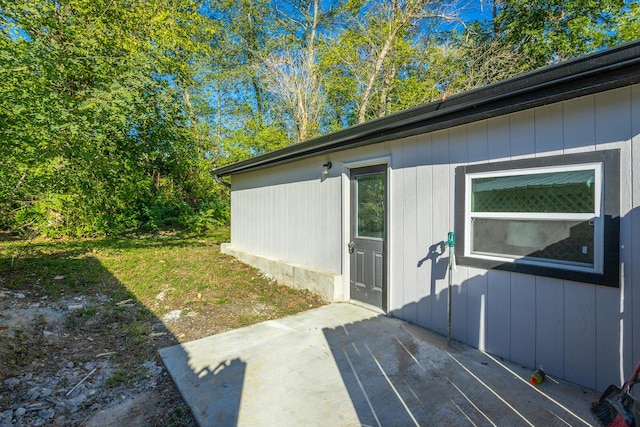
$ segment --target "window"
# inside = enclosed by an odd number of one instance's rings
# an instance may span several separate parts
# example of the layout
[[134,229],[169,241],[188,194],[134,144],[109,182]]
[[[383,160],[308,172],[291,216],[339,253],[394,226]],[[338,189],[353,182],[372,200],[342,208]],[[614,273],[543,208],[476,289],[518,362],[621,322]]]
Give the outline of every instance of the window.
[[359,176],[355,178],[356,183],[357,203],[357,237],[373,238],[382,239],[384,235],[385,195],[385,190],[384,186],[385,180],[385,173],[380,174],[375,174]]
[[456,250],[460,264],[500,269],[618,286],[618,221],[619,153],[615,150],[606,151],[459,167],[456,171],[457,206],[464,207],[462,214],[457,208],[456,226],[461,244]]

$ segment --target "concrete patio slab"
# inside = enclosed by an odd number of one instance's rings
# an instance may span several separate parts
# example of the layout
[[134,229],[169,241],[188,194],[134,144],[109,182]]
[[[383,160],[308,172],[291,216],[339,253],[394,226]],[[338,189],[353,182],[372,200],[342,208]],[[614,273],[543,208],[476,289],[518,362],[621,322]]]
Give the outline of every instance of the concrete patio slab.
[[385,316],[356,305],[341,302],[282,319],[265,322],[161,350],[160,355],[200,426],[377,426],[431,425],[436,426],[561,426],[595,425],[588,408],[599,396],[593,391],[547,377],[539,386],[529,385],[530,370],[457,343],[447,344],[446,338],[405,322]]

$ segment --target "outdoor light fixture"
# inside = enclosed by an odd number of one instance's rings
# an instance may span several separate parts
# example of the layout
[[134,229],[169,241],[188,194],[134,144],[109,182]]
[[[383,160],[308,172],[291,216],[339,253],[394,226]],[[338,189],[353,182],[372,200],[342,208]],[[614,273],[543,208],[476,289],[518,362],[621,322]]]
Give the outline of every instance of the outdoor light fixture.
[[328,162],[323,164],[323,175],[325,175],[325,176],[329,174],[329,171],[332,167],[332,163],[330,162]]

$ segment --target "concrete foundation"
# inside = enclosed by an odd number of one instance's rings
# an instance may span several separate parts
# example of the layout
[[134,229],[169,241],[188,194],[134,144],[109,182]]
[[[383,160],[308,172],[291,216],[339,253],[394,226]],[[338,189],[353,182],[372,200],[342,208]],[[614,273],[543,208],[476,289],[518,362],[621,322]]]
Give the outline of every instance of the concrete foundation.
[[229,243],[223,243],[221,246],[221,252],[232,256],[266,273],[270,276],[277,280],[297,288],[309,290],[320,295],[328,302],[341,302],[345,300],[342,275],[329,271],[318,270],[307,266],[291,263],[283,260],[255,255],[235,248]]

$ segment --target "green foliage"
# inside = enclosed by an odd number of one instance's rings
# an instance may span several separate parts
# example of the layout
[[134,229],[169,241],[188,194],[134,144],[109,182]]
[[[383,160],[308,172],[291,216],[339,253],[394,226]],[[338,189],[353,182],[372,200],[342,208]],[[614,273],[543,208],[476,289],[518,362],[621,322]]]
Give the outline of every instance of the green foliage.
[[142,379],[146,374],[143,367],[136,367],[131,369],[119,368],[115,369],[111,377],[108,378],[105,383],[107,387],[114,388],[121,385],[132,386],[136,380]]
[[640,33],[640,2],[619,0],[494,0],[495,16],[486,21],[455,24],[459,2],[427,0],[399,2],[340,0],[325,2],[251,0],[155,0],[120,3],[109,0],[0,0],[0,229],[50,237],[116,235],[139,228],[156,232],[166,228],[210,229],[229,222],[229,191],[213,182],[211,169],[284,147],[292,143],[510,77],[529,70],[637,38]]
[[225,158],[220,160],[223,163],[230,163],[239,161],[280,148],[285,147],[289,141],[286,130],[276,125],[261,125],[252,120],[246,123],[244,128],[235,131],[226,146],[225,153]]
[[[47,294],[51,300],[79,293],[86,295],[109,295],[109,302],[89,306],[70,318],[73,327],[83,328],[93,323],[115,324],[113,333],[126,342],[126,349],[139,350],[130,344],[137,342],[145,343],[155,320],[170,311],[190,307],[194,310],[211,310],[221,306],[241,312],[252,312],[258,299],[276,310],[257,314],[256,321],[301,311],[320,304],[318,296],[274,283],[260,275],[258,271],[220,252],[218,244],[229,240],[229,227],[214,229],[206,234],[162,233],[113,239],[77,239],[55,240],[35,239],[29,242],[18,239],[0,241],[0,269],[3,273],[3,286],[39,295]],[[208,322],[224,326],[220,330],[240,326],[235,315],[229,316],[225,310],[202,317]],[[128,299],[134,306],[120,303]]]
[[629,4],[622,14],[616,17],[617,21],[617,39],[621,42],[625,42],[635,40],[640,36],[640,3],[636,1]]
[[197,103],[205,121],[209,124],[212,137],[216,142],[217,166],[246,159],[288,145],[292,139],[287,129],[288,120],[284,117],[279,104],[267,90],[259,75],[260,66],[269,53],[279,48],[280,33],[274,18],[278,13],[271,2],[266,0],[215,0],[209,3],[215,12],[216,21],[224,25],[224,31],[217,32],[211,39],[212,51],[202,70],[201,74],[206,86],[198,95]]
[[[0,123],[0,179],[0,228],[51,236],[83,236],[117,234],[149,223],[154,228],[189,223],[188,215],[199,215],[198,207],[218,203],[213,181],[207,175],[213,164],[207,140],[185,94],[198,85],[196,63],[211,52],[207,41],[216,28],[198,10],[203,6],[196,1],[142,2],[123,7],[110,1],[71,0],[60,2],[45,1],[35,4],[26,0],[0,0]],[[220,216],[215,221],[224,222],[226,217]]]
[[548,0],[533,2],[525,0],[505,0],[500,3],[499,12],[493,24],[498,36],[520,51],[532,69],[592,52],[615,43],[617,35],[617,18],[626,13],[624,0]]
[[471,22],[462,32],[452,32],[447,56],[443,57],[447,76],[441,83],[446,96],[512,77],[518,74],[583,55],[630,40],[636,39],[640,33],[638,1],[610,0],[605,1],[587,0],[548,0],[536,2],[517,0],[494,0],[494,15],[492,19],[482,22]]

